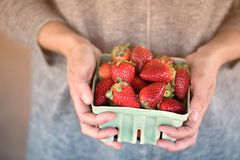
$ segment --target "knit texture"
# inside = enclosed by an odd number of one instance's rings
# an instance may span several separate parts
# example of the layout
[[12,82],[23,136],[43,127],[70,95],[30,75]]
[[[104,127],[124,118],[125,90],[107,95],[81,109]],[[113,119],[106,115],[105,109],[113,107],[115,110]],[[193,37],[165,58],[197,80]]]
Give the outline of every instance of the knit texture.
[[240,156],[239,150],[240,130],[239,108],[240,86],[237,82],[240,78],[240,62],[231,68],[223,66],[219,73],[215,94],[201,127],[197,144],[190,149],[177,153],[171,153],[149,145],[137,145],[125,144],[121,151],[115,151],[104,146],[97,140],[85,136],[80,133],[79,121],[70,98],[66,75],[66,59],[59,54],[49,53],[44,54],[37,41],[39,32],[44,25],[51,21],[60,21],[69,25],[81,35],[87,38],[104,52],[109,52],[114,44],[126,42],[148,46],[154,53],[159,54],[163,53],[172,56],[184,56],[191,53],[214,36],[219,29],[240,29],[240,17],[239,0],[143,0],[23,0],[0,0],[0,30],[7,32],[10,36],[33,50],[32,66],[33,70],[32,78],[33,82],[32,97],[32,110],[28,144],[28,160],[67,160],[71,159],[92,160],[103,159],[130,160],[134,159],[143,160],[169,159],[173,160],[186,159],[195,160],[199,159],[218,160],[232,159],[237,160]]

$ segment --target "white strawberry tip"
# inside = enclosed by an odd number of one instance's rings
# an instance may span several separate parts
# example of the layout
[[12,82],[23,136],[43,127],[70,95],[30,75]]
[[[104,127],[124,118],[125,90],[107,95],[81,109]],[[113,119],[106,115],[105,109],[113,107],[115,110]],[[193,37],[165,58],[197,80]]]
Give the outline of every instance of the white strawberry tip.
[[161,104],[162,103],[158,103],[156,108],[159,109]]
[[147,109],[151,109],[151,110],[155,108],[153,108],[148,106],[148,102],[146,101],[142,102],[141,103],[142,108]]

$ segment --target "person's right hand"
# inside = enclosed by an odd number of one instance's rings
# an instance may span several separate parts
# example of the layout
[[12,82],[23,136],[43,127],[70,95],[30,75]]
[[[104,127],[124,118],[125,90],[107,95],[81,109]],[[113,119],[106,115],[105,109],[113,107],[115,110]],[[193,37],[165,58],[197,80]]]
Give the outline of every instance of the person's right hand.
[[[101,54],[100,50],[88,41],[87,40],[81,41],[81,42],[77,44],[70,49],[67,54],[67,70],[68,80],[70,91],[71,96],[78,116],[80,120],[81,132],[86,135],[100,140],[116,135],[118,133],[117,129],[113,128],[100,129],[98,126],[107,122],[115,118],[115,114],[108,112],[102,113],[97,115],[92,113],[89,106],[93,99],[93,95],[89,86],[89,81],[90,83],[96,64],[97,57]],[[121,149],[121,144],[117,142],[108,143],[104,141],[103,143],[116,149]]]

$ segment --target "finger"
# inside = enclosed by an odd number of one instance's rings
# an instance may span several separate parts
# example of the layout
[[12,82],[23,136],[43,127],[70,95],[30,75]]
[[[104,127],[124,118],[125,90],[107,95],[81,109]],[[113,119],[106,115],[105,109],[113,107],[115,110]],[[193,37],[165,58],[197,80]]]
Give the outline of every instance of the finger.
[[178,128],[170,127],[172,126],[163,125],[159,127],[160,131],[166,134],[171,137],[178,139],[186,138],[187,137],[191,137],[195,135],[198,129],[198,125],[199,126],[196,122],[188,121],[186,122],[185,122],[183,126]]
[[79,62],[80,60],[78,62],[78,64],[72,64],[73,62],[71,64],[74,66],[79,66],[80,63],[81,65],[81,69],[80,71],[76,71],[73,69],[72,68],[74,67],[69,67],[68,72],[68,80],[70,88],[70,89],[75,91],[77,96],[81,98],[84,103],[88,105],[89,104],[92,102],[93,97],[91,89],[89,85],[89,82],[92,76],[93,69],[92,68],[94,67],[89,67],[89,65],[85,64],[82,63],[84,62]]
[[199,119],[200,119],[203,114],[205,111],[207,107],[208,103],[208,92],[206,88],[206,84],[204,84],[204,81],[199,81],[195,82],[195,80],[192,85],[192,91],[193,95],[192,99],[190,103],[190,111],[191,111],[189,116],[189,120],[195,122]]
[[157,146],[167,150],[171,152],[174,152],[181,151],[188,148],[192,146],[196,143],[197,133],[193,136],[188,138],[187,138],[179,140],[178,140],[175,142],[171,142],[167,140],[158,140],[157,144],[156,144]]
[[79,118],[80,118],[83,113],[90,112],[90,107],[83,103],[79,96],[77,94],[75,90],[70,86],[70,93],[73,100],[74,105],[75,107],[75,109]]
[[110,112],[106,112],[98,114],[97,115],[90,112],[86,112],[80,115],[80,122],[84,124],[91,125],[101,125],[107,122],[112,120],[116,117],[114,113]]
[[71,88],[75,91],[75,96],[78,96],[75,98],[79,97],[86,105],[92,104],[91,103],[93,99],[93,97],[91,89],[89,86],[88,82],[81,80],[76,81],[72,80]]
[[96,139],[104,139],[114,136],[118,134],[118,130],[114,128],[110,128],[100,129],[96,127],[91,126],[83,124],[81,124],[81,132],[85,135],[89,136]]
[[122,148],[122,144],[118,142],[106,142],[102,141],[103,144],[104,142],[104,144],[117,150],[120,150]]

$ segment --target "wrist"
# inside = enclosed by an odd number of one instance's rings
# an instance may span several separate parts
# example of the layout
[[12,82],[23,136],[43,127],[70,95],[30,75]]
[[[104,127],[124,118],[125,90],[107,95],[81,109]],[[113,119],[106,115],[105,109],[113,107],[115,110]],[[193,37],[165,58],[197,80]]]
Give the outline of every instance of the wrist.
[[225,63],[225,55],[224,48],[213,45],[206,44],[208,45],[205,45],[199,48],[195,53],[195,59],[197,59],[201,61],[201,60],[204,61],[210,61],[214,69],[215,67],[216,71]]
[[239,46],[240,38],[240,32],[235,30],[224,30],[219,32],[218,32],[212,40],[211,40],[206,44],[199,48],[200,51],[207,51],[206,55],[207,54],[210,54],[213,58],[218,64],[220,66],[230,61],[240,58],[240,44]]
[[68,34],[70,35],[66,35],[66,43],[62,46],[61,51],[67,58],[74,50],[78,50],[78,48],[86,47],[90,47],[91,46],[91,42],[88,40],[82,37],[77,34],[72,34],[74,35]]

